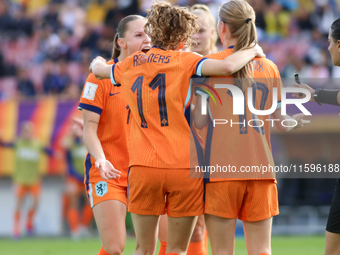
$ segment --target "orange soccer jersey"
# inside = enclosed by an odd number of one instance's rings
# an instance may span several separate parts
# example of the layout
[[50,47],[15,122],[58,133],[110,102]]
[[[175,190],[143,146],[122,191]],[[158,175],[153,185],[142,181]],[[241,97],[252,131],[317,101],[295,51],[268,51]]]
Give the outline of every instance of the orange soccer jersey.
[[189,86],[191,76],[195,74],[200,75],[201,71],[201,67],[205,59],[194,53],[189,52],[167,51],[154,46],[147,54],[141,52],[137,52],[120,63],[112,67],[111,80],[113,84],[123,84],[123,89],[132,113],[134,117],[131,124],[131,141],[130,166],[136,165],[160,168],[190,168],[190,128],[185,113],[189,104],[190,96]]
[[[264,169],[270,166],[274,167],[274,163],[271,151],[270,136],[270,126],[274,124],[270,119],[270,115],[255,115],[249,110],[247,101],[244,102],[245,115],[233,115],[233,95],[229,89],[225,88],[216,89],[222,101],[222,106],[218,102],[216,106],[212,100],[209,100],[210,115],[207,133],[207,139],[205,149],[205,166],[210,166],[210,181],[230,180],[261,179],[275,179],[275,174],[269,173],[258,172],[258,169]],[[253,102],[255,109],[262,110],[270,110],[274,100],[276,100],[277,108],[280,107],[281,91],[282,86],[279,72],[275,64],[266,58],[257,58],[253,59],[254,79],[255,83],[252,84]],[[216,84],[234,84],[235,80],[230,76],[228,77],[210,78],[209,85],[213,86]],[[234,49],[229,48],[221,52],[207,56],[213,59],[223,59],[232,54]],[[277,88],[277,98],[273,98],[273,88]],[[246,101],[248,97],[248,90],[243,94]],[[195,88],[195,92],[200,91],[200,88]],[[212,166],[215,172],[212,174]]]
[[[106,159],[110,161],[115,168],[121,171],[121,177],[108,181],[117,185],[127,187],[127,178],[129,155],[129,147],[128,149],[130,126],[130,110],[122,91],[122,88],[112,86],[110,80],[97,80],[92,73],[87,78],[79,104],[79,109],[83,109],[94,112],[100,115],[97,134],[102,146]],[[99,170],[94,167],[95,160],[88,152],[85,161],[85,175],[84,179],[85,184],[103,181],[100,175]],[[118,62],[116,58],[115,60],[109,61],[108,64],[114,64]]]

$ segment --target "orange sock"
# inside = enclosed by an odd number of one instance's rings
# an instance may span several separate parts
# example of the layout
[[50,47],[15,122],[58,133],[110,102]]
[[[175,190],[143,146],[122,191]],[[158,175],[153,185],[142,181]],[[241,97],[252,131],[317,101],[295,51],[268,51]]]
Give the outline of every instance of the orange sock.
[[166,253],[166,255],[180,255],[177,253]]
[[33,223],[35,212],[35,210],[34,209],[30,209],[28,213],[27,221],[27,225],[26,226],[28,230],[32,230],[33,228]]
[[207,255],[208,255],[209,251],[208,244],[208,233],[207,229],[205,229],[204,240],[204,246],[205,250],[204,254]]
[[63,209],[63,218],[67,218],[67,214],[69,206],[69,197],[67,195],[63,195],[62,197]]
[[267,253],[260,253],[262,254],[258,254],[261,255],[271,255]]
[[78,229],[79,215],[78,210],[75,208],[69,208],[68,211],[67,215],[69,226],[69,227],[71,231],[72,232],[76,231]]
[[110,255],[110,254],[106,252],[103,248],[102,246],[101,249],[97,255]]
[[166,248],[167,242],[160,241],[161,244],[160,247],[158,255],[165,255],[166,253]]
[[205,248],[204,244],[205,246],[204,240],[200,242],[190,242],[189,245],[187,252],[187,255],[205,255]]
[[88,205],[87,204],[83,206],[82,215],[81,225],[87,227],[88,227],[91,222],[93,218],[92,208]]

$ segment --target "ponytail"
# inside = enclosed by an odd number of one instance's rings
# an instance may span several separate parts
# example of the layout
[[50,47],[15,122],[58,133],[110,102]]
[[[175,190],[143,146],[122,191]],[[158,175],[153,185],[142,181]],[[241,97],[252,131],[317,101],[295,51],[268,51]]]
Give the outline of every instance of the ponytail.
[[[226,2],[220,7],[219,14],[221,21],[228,25],[232,37],[237,38],[237,41],[234,47],[234,52],[251,48],[256,46],[257,40],[257,33],[255,23],[255,13],[253,9],[246,1],[242,0],[231,0]],[[252,62],[250,62],[247,64],[237,72],[233,74],[233,77],[236,78],[236,84],[241,87],[244,92],[248,86],[250,86],[253,82],[253,66]],[[245,83],[243,81],[241,86],[239,78],[248,78]]]
[[113,44],[112,58],[110,59],[113,59],[118,58],[121,52],[120,46],[118,45],[118,41],[119,35],[118,37],[118,32],[117,32],[114,37]]

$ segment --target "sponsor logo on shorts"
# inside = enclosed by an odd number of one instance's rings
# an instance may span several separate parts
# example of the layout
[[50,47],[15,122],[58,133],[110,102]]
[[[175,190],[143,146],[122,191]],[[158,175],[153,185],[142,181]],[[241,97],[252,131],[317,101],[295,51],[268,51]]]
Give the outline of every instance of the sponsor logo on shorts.
[[108,191],[107,183],[103,181],[102,181],[100,182],[99,182],[95,185],[96,195],[100,197],[104,196]]

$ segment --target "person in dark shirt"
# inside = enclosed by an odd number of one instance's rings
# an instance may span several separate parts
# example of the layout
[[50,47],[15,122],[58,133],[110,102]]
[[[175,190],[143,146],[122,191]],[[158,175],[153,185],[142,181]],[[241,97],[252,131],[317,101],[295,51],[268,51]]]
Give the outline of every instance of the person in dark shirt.
[[33,83],[30,79],[28,75],[28,73],[26,69],[20,69],[19,72],[18,79],[18,83],[17,87],[18,91],[22,96],[31,97],[35,96],[36,94],[35,88]]
[[52,72],[53,63],[49,60],[45,62],[46,66],[46,74],[44,78],[43,84],[43,88],[44,94],[62,94],[71,83],[71,79],[68,73],[67,68],[67,62],[66,62],[62,60],[59,62],[59,66],[60,70],[58,75]]
[[[325,255],[333,255],[340,254],[340,178],[336,180],[335,189],[331,205],[326,228],[326,240]],[[328,104],[333,105],[340,106],[340,90],[318,89],[315,90],[306,84],[301,84],[295,83],[294,86],[306,89],[311,93],[311,100],[309,101],[314,101],[321,105],[322,104]],[[330,53],[332,60],[334,66],[340,66],[340,18],[333,22],[330,28],[329,33],[328,39],[329,45],[328,49]],[[304,95],[298,94],[293,94],[294,97],[304,97]]]

